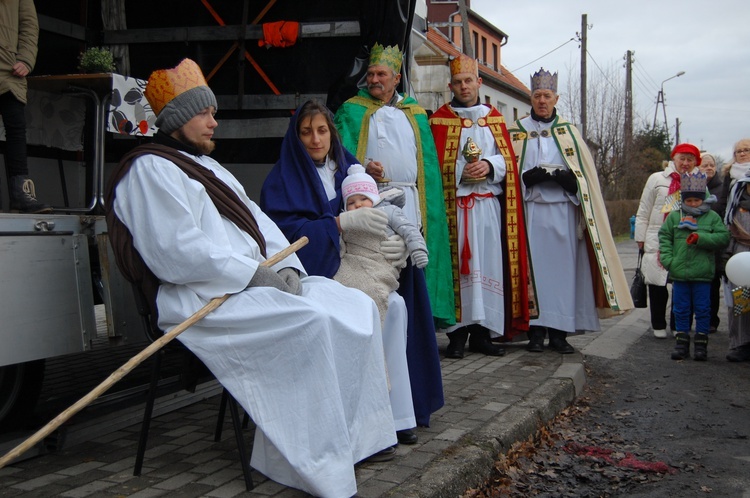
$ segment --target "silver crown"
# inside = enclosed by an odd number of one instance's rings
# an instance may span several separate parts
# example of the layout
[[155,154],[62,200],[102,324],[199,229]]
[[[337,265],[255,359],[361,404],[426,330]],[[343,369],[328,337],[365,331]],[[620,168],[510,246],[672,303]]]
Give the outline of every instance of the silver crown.
[[701,172],[697,172],[693,174],[681,174],[680,191],[683,192],[705,193],[707,184],[707,175]]
[[558,79],[558,73],[551,74],[550,72],[540,68],[540,70],[531,76],[531,91],[540,90],[550,90],[555,93],[557,93]]

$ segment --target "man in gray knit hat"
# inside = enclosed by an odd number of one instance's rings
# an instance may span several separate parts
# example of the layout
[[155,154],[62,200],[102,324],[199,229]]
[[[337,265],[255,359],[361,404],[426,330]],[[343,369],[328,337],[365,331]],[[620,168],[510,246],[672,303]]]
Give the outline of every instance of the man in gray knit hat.
[[[218,108],[215,95],[208,86],[198,65],[190,59],[185,59],[175,68],[155,71],[150,77],[144,93],[157,117],[155,124],[159,129],[155,142],[170,141],[165,135],[180,142],[194,146],[203,154],[210,154],[216,145],[211,140],[216,123],[212,118]],[[210,116],[214,124],[207,123],[210,130],[182,129],[185,125],[198,115]],[[164,144],[174,146],[174,142]]]

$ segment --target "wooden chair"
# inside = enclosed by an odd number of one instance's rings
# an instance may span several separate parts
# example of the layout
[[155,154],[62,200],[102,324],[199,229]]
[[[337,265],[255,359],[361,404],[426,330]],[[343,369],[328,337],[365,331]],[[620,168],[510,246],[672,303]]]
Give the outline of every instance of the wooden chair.
[[[230,412],[247,491],[253,490],[253,485],[249,460],[252,453],[248,454],[242,432],[243,427],[247,427],[249,419],[246,412],[242,421],[240,417],[238,403],[225,387],[222,392],[218,418],[214,436],[215,441],[220,441],[227,405]],[[134,476],[140,476],[142,469],[150,426],[162,365],[162,359],[165,353],[162,349],[153,355],[151,378],[139,438],[137,453],[134,468]],[[152,320],[149,303],[139,286],[134,284],[133,287],[137,309],[142,318],[145,332],[148,339],[152,341],[157,339],[164,334],[155,324],[157,320]],[[172,341],[170,345],[180,348],[186,353],[193,354],[177,341]]]

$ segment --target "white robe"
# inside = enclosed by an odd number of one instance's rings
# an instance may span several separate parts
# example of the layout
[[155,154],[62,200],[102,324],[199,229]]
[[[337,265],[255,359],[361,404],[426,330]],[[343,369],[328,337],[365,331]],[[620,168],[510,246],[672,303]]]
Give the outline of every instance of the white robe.
[[[538,318],[530,321],[530,325],[543,326],[568,332],[601,330],[591,282],[592,278],[585,241],[582,237],[580,202],[575,194],[568,193],[555,182],[544,182],[528,188],[524,186],[524,197],[526,212],[526,223],[540,314]],[[552,136],[544,137],[540,134],[537,138],[528,138],[522,171],[527,171],[542,164],[551,164],[567,169]],[[552,124],[534,121],[530,116],[521,120],[521,124],[528,132],[549,129]]]
[[[117,187],[114,207],[119,218],[131,230],[135,246],[148,266],[163,282],[157,299],[160,327],[167,330],[179,324],[214,297],[235,293],[221,307],[177,337],[205,363],[250,415],[257,425],[251,465],[274,481],[323,497],[349,497],[356,493],[355,463],[397,442],[388,394],[378,310],[366,294],[321,277],[303,277],[303,296],[296,296],[268,287],[245,288],[263,259],[255,240],[219,214],[200,183],[190,179],[171,162],[149,154],[137,159]],[[248,198],[239,182],[224,168],[207,156],[188,156],[210,169],[237,192],[253,213],[266,240],[269,257],[289,244],[275,224]],[[295,254],[272,267],[276,270],[286,267],[303,268]]]
[[[460,275],[462,320],[444,331],[449,332],[470,324],[479,324],[488,329],[492,338],[504,335],[505,320],[501,230],[501,206],[496,196],[502,193],[501,183],[505,177],[506,171],[505,159],[499,152],[493,135],[488,127],[480,127],[476,123],[478,119],[487,115],[489,108],[481,104],[468,108],[452,108],[463,119],[471,119],[474,123],[471,128],[462,128],[459,143],[455,172],[457,188],[456,196],[461,197],[476,194],[493,194],[493,197],[475,198],[467,204],[472,208],[466,210],[457,205],[458,244],[459,258],[464,245],[465,236],[467,229],[472,257],[469,261],[470,275]],[[494,176],[491,180],[478,183],[461,183],[461,176],[467,163],[461,152],[469,137],[473,140],[482,151],[481,159],[487,160],[492,164]],[[468,227],[464,219],[464,211],[468,211]]]
[[[382,331],[387,371],[390,387],[390,399],[396,431],[411,429],[417,426],[416,422],[406,353],[407,339],[408,314],[405,301],[396,291],[391,291],[388,296],[387,308],[383,322]],[[317,171],[325,190],[329,201],[336,197],[333,173],[334,169],[330,167],[332,161],[328,159],[323,167],[317,167]],[[373,260],[372,265],[379,264]]]
[[[422,217],[419,211],[419,197],[416,185],[418,172],[417,157],[417,146],[414,131],[404,111],[392,106],[383,106],[372,114],[370,120],[365,157],[379,162],[383,165],[385,177],[392,181],[388,185],[401,188],[405,195],[405,203],[403,210],[410,222],[419,227],[422,227]],[[403,100],[403,96],[399,95],[399,101]]]

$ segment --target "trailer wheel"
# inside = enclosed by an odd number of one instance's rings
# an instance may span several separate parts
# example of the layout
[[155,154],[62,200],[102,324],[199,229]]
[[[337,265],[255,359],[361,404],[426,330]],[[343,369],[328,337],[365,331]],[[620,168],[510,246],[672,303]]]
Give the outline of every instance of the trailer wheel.
[[0,367],[0,426],[9,429],[17,428],[28,416],[34,408],[38,400],[41,391],[44,375],[45,359]]

